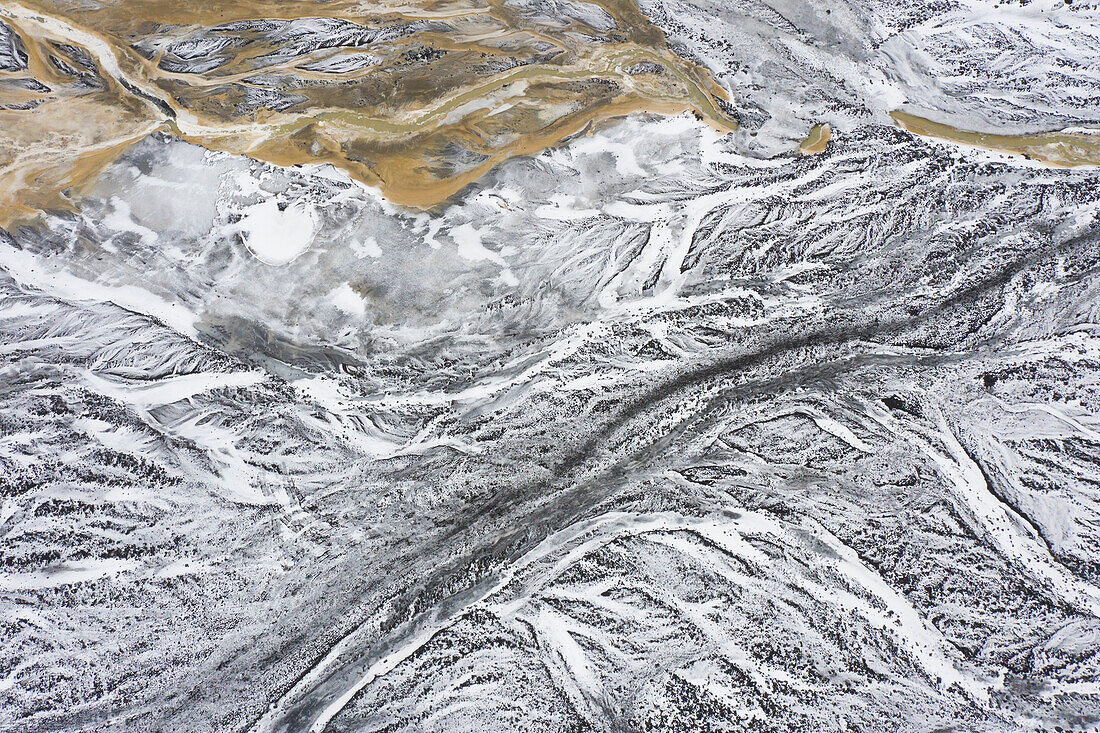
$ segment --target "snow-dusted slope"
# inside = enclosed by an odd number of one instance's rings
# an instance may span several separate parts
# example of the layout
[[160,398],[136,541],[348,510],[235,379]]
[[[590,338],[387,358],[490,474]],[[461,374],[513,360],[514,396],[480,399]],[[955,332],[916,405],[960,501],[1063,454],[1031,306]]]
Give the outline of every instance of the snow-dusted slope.
[[1100,123],[1100,5],[1075,0],[904,2],[831,2],[808,0],[710,2],[695,0],[642,0],[643,10],[667,31],[671,46],[703,62],[729,90],[746,133],[755,133],[744,144],[768,152],[801,135],[813,124],[824,120],[842,128],[864,122],[889,123],[888,112],[902,108],[967,131],[1025,133]]
[[[1100,722],[1100,279],[1100,175],[1092,165],[1068,169],[898,130],[887,113],[901,108],[962,130],[1016,135],[1095,123],[1097,7],[1084,4],[787,6],[727,2],[642,4],[677,52],[707,66],[728,92],[741,129],[724,135],[693,115],[638,114],[598,125],[554,148],[504,161],[443,205],[424,211],[401,208],[327,163],[283,168],[154,133],[129,148],[71,197],[75,207],[13,223],[0,238],[0,728],[21,731],[696,731],[1093,730]],[[534,24],[569,16],[600,25],[588,3],[525,4]],[[819,122],[833,130],[822,154],[799,155],[797,143]],[[173,52],[189,64],[225,51],[195,40]],[[306,38],[344,27],[316,21]]]

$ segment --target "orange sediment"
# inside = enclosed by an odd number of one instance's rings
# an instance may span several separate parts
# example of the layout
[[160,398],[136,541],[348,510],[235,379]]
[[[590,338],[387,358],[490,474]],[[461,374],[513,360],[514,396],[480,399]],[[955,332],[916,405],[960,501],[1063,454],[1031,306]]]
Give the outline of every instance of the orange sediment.
[[936,122],[901,110],[889,113],[896,124],[903,129],[917,135],[931,137],[972,146],[988,150],[1019,155],[1054,167],[1072,167],[1088,165],[1100,165],[1100,130],[1093,132],[1069,132],[1061,131],[1013,135],[962,130],[946,124]]
[[831,127],[827,124],[821,124],[813,126],[805,139],[800,143],[799,150],[803,155],[814,155],[824,152],[832,135]]
[[[550,147],[596,123],[637,112],[669,114],[692,111],[718,129],[730,132],[737,124],[721,109],[726,94],[705,70],[671,53],[661,32],[628,0],[577,3],[576,18],[546,18],[502,0],[378,2],[269,2],[262,0],[182,3],[159,0],[127,0],[99,6],[47,0],[32,3],[0,0],[0,20],[14,33],[26,56],[25,69],[0,71],[0,227],[44,209],[60,207],[127,145],[156,130],[167,130],[189,142],[278,164],[332,163],[399,204],[426,208],[444,201],[502,161]],[[300,41],[319,28],[325,42]]]

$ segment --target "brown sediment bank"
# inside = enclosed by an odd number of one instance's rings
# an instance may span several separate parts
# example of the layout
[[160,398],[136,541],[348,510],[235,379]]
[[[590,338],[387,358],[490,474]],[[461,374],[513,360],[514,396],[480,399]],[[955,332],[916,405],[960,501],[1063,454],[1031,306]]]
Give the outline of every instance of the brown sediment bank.
[[115,156],[154,130],[166,130],[192,143],[279,164],[331,163],[400,204],[425,208],[440,203],[505,159],[550,147],[596,123],[635,112],[670,114],[692,111],[721,131],[734,130],[737,124],[722,110],[723,91],[705,70],[670,52],[661,33],[630,0],[568,3],[571,15],[544,14],[536,6],[498,0],[383,2],[268,2],[261,0],[180,3],[163,0],[121,0],[101,5],[52,0],[33,2],[0,1],[0,20],[13,36],[19,62],[0,71],[0,227],[48,208],[62,207]]
[[831,138],[832,134],[831,126],[827,124],[818,124],[812,128],[805,139],[800,143],[799,150],[803,155],[814,155],[824,152]]
[[1059,167],[1072,167],[1088,165],[1100,165],[1100,129],[1093,133],[1063,132],[1059,131],[1042,133],[1011,135],[961,130],[946,124],[935,122],[908,112],[898,110],[890,113],[896,124],[911,133],[969,145],[988,150],[1018,155],[1049,165]]

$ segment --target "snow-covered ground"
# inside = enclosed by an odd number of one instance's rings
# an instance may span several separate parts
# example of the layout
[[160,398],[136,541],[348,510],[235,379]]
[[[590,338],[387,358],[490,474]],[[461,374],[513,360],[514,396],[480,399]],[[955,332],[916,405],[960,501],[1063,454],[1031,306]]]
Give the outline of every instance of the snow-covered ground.
[[[1062,168],[900,131],[888,113],[903,108],[966,130],[1018,134],[1097,124],[1099,10],[1086,2],[847,4],[665,0],[641,5],[679,52],[707,65],[729,92],[741,129],[725,136],[692,115],[632,115],[535,155],[512,158],[432,211],[402,209],[328,164],[283,168],[153,134],[104,169],[73,209],[0,231],[0,725],[14,731],[695,731],[1094,730],[1100,723],[1100,179],[1096,167]],[[798,143],[823,122],[833,131],[823,153],[802,156]],[[546,13],[600,17],[589,3],[551,3]]]

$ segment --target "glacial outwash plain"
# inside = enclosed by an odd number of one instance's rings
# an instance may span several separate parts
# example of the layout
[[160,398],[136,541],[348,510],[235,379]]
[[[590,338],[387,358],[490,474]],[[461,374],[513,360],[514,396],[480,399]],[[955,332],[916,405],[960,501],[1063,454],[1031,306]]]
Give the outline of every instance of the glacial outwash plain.
[[0,0],[0,731],[7,733],[741,733],[1100,733],[1100,0]]

